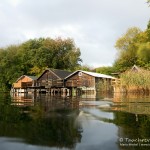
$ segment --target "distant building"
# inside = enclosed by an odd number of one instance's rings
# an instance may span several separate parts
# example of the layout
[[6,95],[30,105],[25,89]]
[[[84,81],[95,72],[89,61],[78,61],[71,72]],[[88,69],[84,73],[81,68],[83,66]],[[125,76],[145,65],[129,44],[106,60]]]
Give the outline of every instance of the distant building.
[[131,70],[129,71],[138,72],[142,70],[145,70],[143,69],[142,68],[135,65],[131,68]]

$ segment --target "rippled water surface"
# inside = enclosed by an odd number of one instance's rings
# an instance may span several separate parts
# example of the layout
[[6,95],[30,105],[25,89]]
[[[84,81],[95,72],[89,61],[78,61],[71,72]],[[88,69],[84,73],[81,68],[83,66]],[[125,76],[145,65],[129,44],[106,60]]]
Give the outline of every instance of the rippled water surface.
[[111,95],[97,95],[96,97],[92,96],[84,95],[81,97],[71,97],[51,96],[47,94],[42,94],[34,95],[30,94],[26,95],[11,95],[8,93],[0,93],[0,150],[110,150],[139,149],[143,150],[150,149],[150,96],[130,95],[123,96],[119,94]]

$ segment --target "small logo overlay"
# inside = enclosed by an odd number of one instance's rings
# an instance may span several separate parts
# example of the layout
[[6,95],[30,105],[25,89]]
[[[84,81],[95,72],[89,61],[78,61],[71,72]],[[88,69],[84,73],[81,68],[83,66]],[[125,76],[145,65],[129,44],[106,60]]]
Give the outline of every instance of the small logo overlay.
[[134,138],[136,139],[132,138],[134,139],[130,138],[124,138],[120,137],[118,140],[120,146],[123,147],[150,147],[150,138],[148,139],[144,138],[146,139],[138,138]]

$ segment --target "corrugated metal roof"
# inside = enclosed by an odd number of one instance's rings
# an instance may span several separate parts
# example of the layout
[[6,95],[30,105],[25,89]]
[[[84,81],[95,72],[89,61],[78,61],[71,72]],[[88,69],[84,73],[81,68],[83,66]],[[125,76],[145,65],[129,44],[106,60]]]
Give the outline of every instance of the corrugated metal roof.
[[66,77],[66,79],[74,74],[78,72],[81,72],[92,76],[95,77],[104,78],[115,79],[117,78],[107,75],[98,73],[85,71],[81,70],[78,70],[74,72],[73,73]]
[[90,75],[96,77],[106,78],[110,78],[115,79],[114,77],[107,75],[93,72],[82,71],[82,72]]

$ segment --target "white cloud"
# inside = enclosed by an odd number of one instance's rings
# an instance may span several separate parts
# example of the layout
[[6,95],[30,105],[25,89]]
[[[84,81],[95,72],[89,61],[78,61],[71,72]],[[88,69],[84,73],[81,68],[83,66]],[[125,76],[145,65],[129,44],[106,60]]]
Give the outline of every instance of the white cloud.
[[17,6],[21,3],[22,0],[9,0],[9,2],[11,5],[16,7]]
[[146,3],[146,1],[140,0],[112,0],[114,1],[106,0],[56,0],[52,1],[48,0],[6,0],[4,1],[0,0],[0,16],[1,20],[0,29],[0,46],[5,46],[9,44],[13,44],[22,42],[31,38],[46,37],[50,37],[55,38],[60,36],[65,38],[70,37],[74,39],[77,46],[80,47],[84,64],[94,65],[97,66],[97,65],[112,64],[115,58],[116,52],[114,48],[115,42],[129,27],[136,26],[145,29],[149,19],[150,9]]

